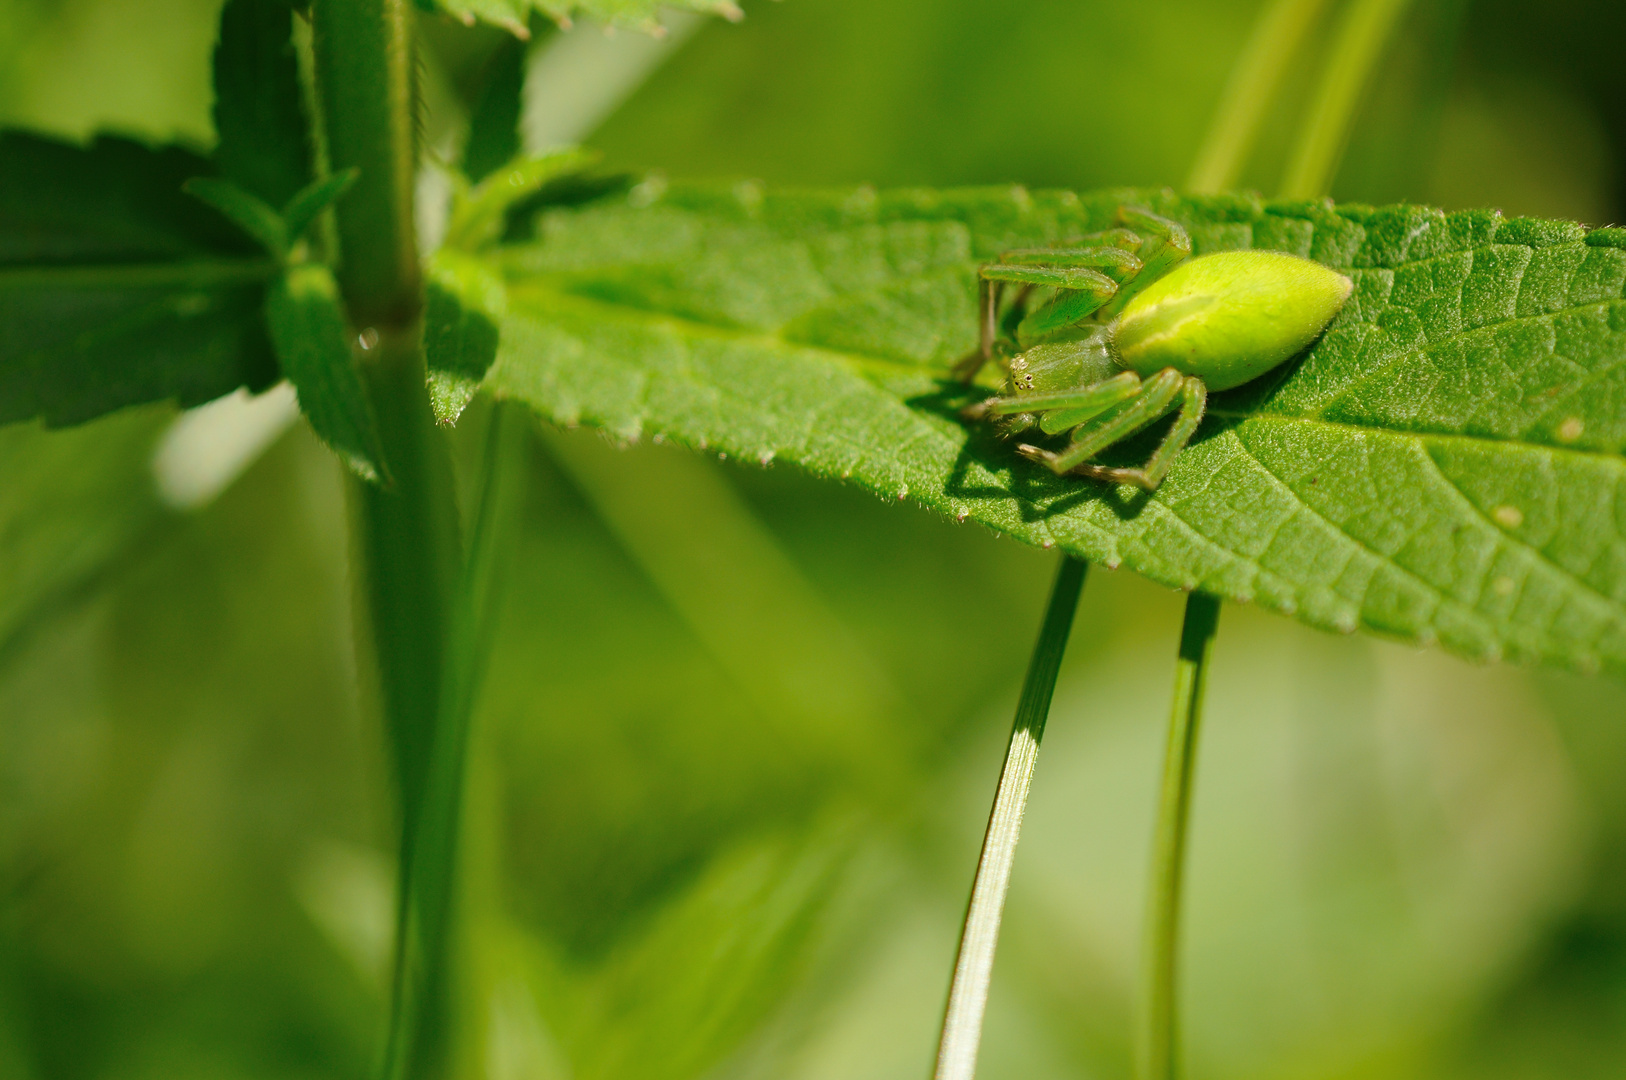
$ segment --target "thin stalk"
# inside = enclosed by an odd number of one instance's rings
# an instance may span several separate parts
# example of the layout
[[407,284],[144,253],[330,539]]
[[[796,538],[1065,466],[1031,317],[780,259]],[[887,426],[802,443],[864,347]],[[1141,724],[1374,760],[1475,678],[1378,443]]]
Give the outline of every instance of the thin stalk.
[[414,189],[417,159],[415,74],[412,0],[317,0],[313,3],[312,44],[327,151],[333,171],[357,167],[359,178],[337,209],[341,257],[337,270],[351,317],[359,327],[405,326],[416,320],[422,302],[421,273],[415,236]]
[[939,1044],[935,1080],[971,1080],[974,1073],[1003,908],[1030,785],[1056,681],[1087,570],[1086,562],[1067,555],[1059,568],[1021,694],[966,913]]
[[1234,187],[1247,157],[1253,147],[1265,113],[1277,91],[1289,60],[1297,53],[1304,38],[1326,6],[1326,0],[1271,0],[1261,13],[1244,48],[1232,70],[1204,142],[1188,176],[1186,188],[1193,193],[1213,193]]
[[375,413],[392,482],[389,487],[352,482],[355,573],[367,625],[401,814],[396,971],[383,1075],[430,1078],[443,1071],[446,927],[469,695],[449,633],[456,637],[454,601],[463,567],[451,461],[429,406],[420,321],[423,299],[413,215],[414,176],[417,161],[412,0],[313,0],[310,52],[327,156],[334,169],[357,167],[360,179],[337,208],[338,275],[351,321],[369,347],[359,354],[362,378]]
[[451,1051],[453,907],[474,705],[485,671],[501,599],[498,587],[523,488],[526,418],[518,405],[496,404],[487,434],[481,485],[468,552],[447,635],[439,713],[431,747],[423,797],[404,882],[411,902],[403,908],[407,931],[398,937],[397,1004],[384,1076],[439,1076],[446,1073]]
[[1329,57],[1282,184],[1281,193],[1286,198],[1318,198],[1327,194],[1345,149],[1356,109],[1373,68],[1410,0],[1351,0],[1332,42]]
[[443,754],[448,624],[461,561],[451,465],[442,434],[435,428],[427,397],[419,335],[416,329],[382,335],[372,351],[380,355],[362,366],[362,375],[376,414],[393,482],[389,488],[352,480],[354,575],[361,586],[400,812],[396,970],[387,1058],[393,1071],[404,1036],[439,1009],[425,999],[424,968],[435,966],[439,947],[422,916],[420,893],[423,876],[437,872],[433,854],[425,854],[419,838],[437,834],[429,795],[438,757]]
[[1178,1034],[1176,999],[1178,987],[1178,945],[1188,825],[1207,665],[1219,613],[1219,599],[1194,591],[1187,599],[1178,658],[1155,836],[1148,908],[1143,989],[1145,1000],[1139,1055],[1141,1080],[1171,1080],[1176,1075]]

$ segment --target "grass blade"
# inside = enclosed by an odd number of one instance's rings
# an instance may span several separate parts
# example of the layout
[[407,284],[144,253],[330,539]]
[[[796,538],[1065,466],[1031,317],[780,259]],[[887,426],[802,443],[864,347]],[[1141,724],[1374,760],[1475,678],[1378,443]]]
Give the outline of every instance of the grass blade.
[[1275,0],[1263,10],[1229,77],[1214,118],[1186,181],[1187,190],[1201,194],[1217,193],[1234,187],[1243,165],[1256,140],[1260,124],[1279,87],[1285,69],[1326,5],[1326,0]]
[[1409,5],[1409,0],[1354,0],[1347,9],[1334,38],[1325,69],[1283,181],[1281,195],[1286,198],[1318,198],[1328,194],[1347,142],[1356,109],[1371,73],[1393,29]]
[[1145,1003],[1140,1050],[1140,1080],[1172,1080],[1176,1072],[1178,1032],[1176,1010],[1178,938],[1187,832],[1207,663],[1219,615],[1219,599],[1194,591],[1187,600],[1179,651],[1156,829],[1147,922],[1144,989]]
[[1025,805],[1061,661],[1089,564],[1067,555],[1060,566],[1023,687],[968,906],[940,1039],[935,1080],[971,1080],[974,1073],[1000,923]]

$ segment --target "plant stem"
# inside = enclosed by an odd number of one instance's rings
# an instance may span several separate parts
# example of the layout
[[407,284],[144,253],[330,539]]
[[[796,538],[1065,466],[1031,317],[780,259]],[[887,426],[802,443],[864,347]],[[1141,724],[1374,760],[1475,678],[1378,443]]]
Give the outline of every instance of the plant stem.
[[1145,996],[1139,1075],[1142,1080],[1172,1080],[1176,1073],[1178,1032],[1176,1007],[1179,930],[1187,833],[1207,665],[1219,613],[1219,599],[1194,591],[1187,599],[1178,657],[1155,836],[1147,920],[1143,991]]
[[416,329],[383,334],[372,352],[380,354],[361,368],[376,415],[393,484],[388,488],[353,480],[354,574],[362,586],[400,812],[396,978],[391,1012],[388,1061],[399,1062],[404,1040],[422,1023],[432,1024],[437,1007],[425,1000],[424,970],[436,967],[439,947],[419,901],[423,876],[449,870],[422,856],[420,838],[435,835],[430,794],[433,774],[445,749],[443,725],[447,669],[446,630],[461,558],[450,462],[441,433],[435,429],[425,387],[425,371]]
[[474,703],[485,671],[501,596],[497,586],[523,488],[526,417],[519,406],[499,403],[494,407],[484,456],[481,488],[461,582],[452,608],[445,646],[438,714],[429,749],[423,794],[411,844],[404,849],[403,894],[411,899],[402,909],[406,931],[398,935],[397,998],[384,1076],[444,1076],[451,1053],[453,909]]
[[1213,120],[1185,185],[1193,193],[1215,193],[1235,186],[1243,164],[1253,146],[1265,112],[1279,86],[1287,65],[1325,6],[1327,0],[1272,0],[1261,14],[1230,75]]
[[1086,574],[1087,563],[1067,555],[1060,566],[1022,690],[969,901],[940,1038],[935,1080],[969,1080],[973,1077],[1000,924],[1025,805],[1059,669]]
[[1281,193],[1286,198],[1318,198],[1327,194],[1343,154],[1356,108],[1373,68],[1396,23],[1407,8],[1409,0],[1352,0],[1336,32],[1325,69],[1282,184]]
[[358,180],[339,207],[338,228],[342,255],[337,271],[352,320],[360,327],[405,326],[415,322],[421,306],[421,270],[415,241],[414,184],[417,161],[412,0],[314,0],[312,45],[331,169],[359,168]]
[[422,286],[413,219],[413,187],[417,158],[411,0],[313,0],[311,49],[328,159],[334,169],[359,168],[359,181],[337,208],[338,276],[353,326],[366,329],[359,367],[375,414],[392,483],[389,488],[353,482],[355,579],[361,588],[401,813],[396,970],[383,1075],[427,1078],[444,1071],[447,911],[453,868],[471,680],[447,638],[462,561],[451,461],[430,409],[421,341]]

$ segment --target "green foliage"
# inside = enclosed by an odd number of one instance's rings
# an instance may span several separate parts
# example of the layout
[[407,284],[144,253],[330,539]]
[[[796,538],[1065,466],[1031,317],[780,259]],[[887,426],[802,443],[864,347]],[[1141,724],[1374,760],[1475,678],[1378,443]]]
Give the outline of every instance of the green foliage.
[[50,424],[77,423],[134,403],[166,399],[185,405],[201,404],[243,385],[259,390],[276,379],[275,366],[258,311],[274,265],[218,213],[181,193],[184,180],[211,172],[207,161],[181,148],[153,149],[127,139],[103,136],[84,148],[16,131],[0,133],[0,324],[0,423],[42,417]]
[[273,283],[267,299],[266,314],[282,370],[298,391],[300,406],[315,431],[357,475],[374,482],[388,478],[375,419],[352,358],[350,337],[333,274],[324,266],[311,264],[291,267]]
[[345,195],[354,184],[359,174],[357,169],[349,168],[312,182],[291,197],[282,212],[286,233],[290,243],[297,243],[322,212]]
[[568,148],[532,156],[524,156],[508,161],[472,188],[454,193],[443,246],[454,250],[475,251],[492,243],[502,235],[510,213],[521,204],[535,196],[550,182],[580,171],[597,160],[596,153],[578,148]]
[[536,198],[549,183],[575,173],[598,159],[593,152],[571,148],[540,155],[507,159],[471,188],[454,190],[447,229],[441,248],[430,261],[427,273],[424,342],[432,405],[438,422],[452,423],[473,397],[496,355],[499,323],[506,312],[506,290],[499,270],[478,253],[490,247],[502,234],[517,209]]
[[657,11],[662,7],[718,15],[733,21],[742,17],[739,7],[733,0],[419,0],[426,6],[436,7],[468,22],[481,20],[505,27],[521,36],[528,36],[527,26],[533,13],[547,17],[564,26],[569,26],[574,17],[587,17],[609,26],[627,27],[650,32],[658,31]]
[[485,76],[472,110],[462,163],[462,171],[471,182],[478,183],[493,171],[518,155],[521,150],[519,130],[523,101],[522,93],[525,75],[526,46],[518,39],[506,39],[486,63]]
[[211,177],[196,177],[183,184],[184,191],[219,211],[279,260],[286,260],[312,223],[325,209],[344,195],[357,179],[358,171],[352,168],[310,183],[293,195],[280,213],[255,195],[232,182]]
[[221,14],[220,31],[214,57],[214,119],[218,140],[213,157],[223,176],[273,206],[282,205],[309,182],[313,174],[310,138],[303,110],[298,68],[291,43],[292,9],[288,0],[228,0]]
[[[1626,545],[1611,507],[1622,473],[1626,257],[1619,232],[1477,212],[1260,202],[1243,198],[1180,199],[1165,191],[1039,192],[1011,189],[765,195],[758,187],[675,189],[661,196],[646,184],[625,201],[544,215],[538,242],[509,252],[509,313],[489,388],[527,401],[555,422],[600,424],[626,439],[654,433],[698,448],[765,462],[776,458],[1110,566],[1125,565],[1165,584],[1262,604],[1324,629],[1372,631],[1487,659],[1503,657],[1626,672]],[[1041,471],[955,416],[967,399],[944,376],[944,365],[974,345],[972,268],[1001,250],[1100,229],[1126,200],[1185,222],[1200,252],[1258,246],[1309,256],[1356,279],[1355,297],[1300,364],[1213,400],[1210,421],[1151,498]]]
[[501,277],[483,259],[444,249],[431,262],[427,279],[424,339],[431,403],[439,423],[455,422],[477,391],[497,353],[500,320],[506,312],[506,291]]
[[31,423],[0,426],[0,462],[4,462],[5,484],[0,486],[0,585],[0,660],[9,655],[8,647],[22,630],[95,577],[137,538],[149,532],[161,513],[148,468],[156,436],[171,419],[166,408],[128,410],[99,424],[50,433]]
[[288,229],[282,215],[260,198],[232,182],[211,177],[196,177],[183,184],[184,191],[217,210],[260,244],[267,252],[280,260],[286,258],[289,241]]

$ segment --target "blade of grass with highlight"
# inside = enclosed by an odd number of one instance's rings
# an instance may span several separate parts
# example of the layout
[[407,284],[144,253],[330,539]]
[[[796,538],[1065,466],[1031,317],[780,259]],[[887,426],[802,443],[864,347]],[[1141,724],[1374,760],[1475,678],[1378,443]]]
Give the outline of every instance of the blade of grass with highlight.
[[1157,819],[1147,917],[1143,983],[1144,1005],[1138,1051],[1140,1080],[1171,1080],[1176,1075],[1178,1036],[1177,1010],[1179,933],[1188,826],[1207,665],[1219,615],[1219,599],[1196,591],[1188,597],[1180,642]]
[[1335,34],[1319,84],[1282,183],[1281,195],[1286,198],[1320,198],[1328,193],[1346,147],[1352,122],[1363,92],[1375,66],[1410,0],[1352,0]]
[[1186,189],[1197,194],[1217,193],[1234,187],[1243,166],[1256,141],[1260,125],[1279,88],[1285,69],[1325,7],[1327,0],[1273,0],[1263,10],[1230,75],[1208,133],[1187,178]]
[[1063,557],[1022,690],[969,901],[942,1028],[934,1080],[971,1080],[974,1074],[1000,924],[1025,806],[1059,669],[1089,564],[1072,556]]

